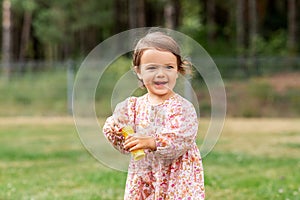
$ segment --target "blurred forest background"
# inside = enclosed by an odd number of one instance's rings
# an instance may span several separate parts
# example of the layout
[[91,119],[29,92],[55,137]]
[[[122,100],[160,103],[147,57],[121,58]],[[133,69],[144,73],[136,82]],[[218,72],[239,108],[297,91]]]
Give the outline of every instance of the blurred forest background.
[[[54,0],[50,1],[42,0],[0,0],[2,7],[0,16],[2,23],[1,41],[0,116],[33,115],[43,116],[66,115],[71,113],[70,102],[70,96],[75,73],[86,55],[99,43],[109,37],[122,31],[138,27],[159,27],[177,30],[193,38],[201,44],[213,58],[217,65],[225,82],[228,101],[228,116],[237,117],[300,117],[300,42],[299,38],[300,12],[300,0],[230,0],[226,1],[218,0],[115,0],[109,1],[99,0]],[[105,77],[103,86],[106,91],[111,91],[115,82],[131,65],[130,58],[124,57],[115,62],[114,66],[129,66],[123,70],[118,67],[112,67]],[[200,111],[205,116],[209,116],[210,108],[210,98],[198,74],[192,81],[200,101]],[[100,115],[105,116],[111,112],[109,99],[102,94],[96,94],[96,104],[101,110]]]

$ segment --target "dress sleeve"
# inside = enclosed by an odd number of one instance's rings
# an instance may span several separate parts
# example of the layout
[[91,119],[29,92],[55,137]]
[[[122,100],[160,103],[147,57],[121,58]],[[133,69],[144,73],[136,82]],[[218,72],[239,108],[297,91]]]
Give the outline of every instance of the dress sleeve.
[[168,119],[165,126],[160,130],[157,130],[155,139],[157,148],[155,152],[156,156],[162,159],[176,159],[182,155],[194,146],[195,140],[198,130],[198,121],[196,112],[192,104],[190,102],[189,104],[175,105],[171,110],[168,116],[167,115]]
[[128,153],[130,152],[125,150],[123,145],[124,141],[124,137],[119,132],[120,129],[127,125],[129,125],[133,126],[134,124],[133,112],[134,112],[133,108],[135,100],[137,100],[133,97],[131,97],[118,104],[117,105],[114,111],[112,116],[108,117],[103,127],[103,131],[104,135],[107,139],[113,146],[115,148],[122,153]]

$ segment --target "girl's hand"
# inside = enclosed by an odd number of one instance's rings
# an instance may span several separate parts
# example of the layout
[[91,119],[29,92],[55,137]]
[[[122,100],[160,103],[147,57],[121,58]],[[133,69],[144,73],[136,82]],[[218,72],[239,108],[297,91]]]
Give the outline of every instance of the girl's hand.
[[124,146],[125,150],[132,151],[140,149],[149,149],[153,151],[156,150],[156,143],[154,138],[152,137],[137,136],[132,135],[134,136],[128,136],[125,141],[124,144]]
[[117,124],[116,123],[112,123],[111,125],[110,123],[110,129],[111,131],[110,132],[114,134],[119,135],[121,136],[122,134],[119,129]]
[[126,118],[122,117],[118,117],[117,119],[114,119],[114,121],[110,126],[111,132],[114,134],[122,136],[122,131],[121,133],[120,127],[122,127],[124,123],[125,124],[127,123]]

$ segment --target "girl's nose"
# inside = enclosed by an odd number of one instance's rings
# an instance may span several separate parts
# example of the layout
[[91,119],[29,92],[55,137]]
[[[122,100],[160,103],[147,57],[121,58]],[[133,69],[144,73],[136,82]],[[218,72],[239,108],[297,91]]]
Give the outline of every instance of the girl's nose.
[[164,77],[165,76],[164,71],[162,67],[158,68],[158,70],[156,76],[159,77]]

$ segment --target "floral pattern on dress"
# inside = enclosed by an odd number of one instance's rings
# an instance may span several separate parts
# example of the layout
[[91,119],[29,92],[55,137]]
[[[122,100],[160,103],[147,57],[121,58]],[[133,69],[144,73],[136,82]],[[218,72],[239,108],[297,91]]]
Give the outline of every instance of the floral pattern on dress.
[[155,151],[145,150],[146,156],[142,159],[138,161],[131,160],[129,165],[124,198],[126,200],[196,200],[201,200],[205,198],[203,165],[199,150],[195,142],[198,129],[198,124],[197,115],[192,104],[181,96],[177,94],[162,103],[155,105],[151,105],[148,99],[148,94],[140,97],[130,97],[124,101],[118,104],[112,116],[108,118],[103,128],[104,134],[114,147],[122,153],[129,153],[124,150],[123,146],[124,138],[112,133],[110,128],[112,124],[117,122],[119,117],[126,118],[125,122],[116,124],[120,128],[128,124],[133,126],[136,133],[146,136],[155,137],[157,149]]

